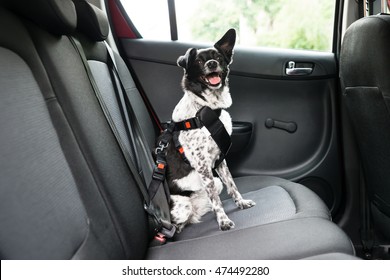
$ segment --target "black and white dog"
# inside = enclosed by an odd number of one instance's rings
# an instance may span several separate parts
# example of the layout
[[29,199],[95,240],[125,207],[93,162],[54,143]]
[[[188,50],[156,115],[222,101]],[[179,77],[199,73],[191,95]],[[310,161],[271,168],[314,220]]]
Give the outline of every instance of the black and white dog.
[[[237,206],[242,209],[249,208],[255,205],[253,201],[243,199],[234,182],[225,160],[221,162],[215,170],[219,177],[213,176],[214,163],[220,158],[220,150],[207,129],[203,127],[198,129],[180,130],[177,138],[184,151],[187,162],[185,162],[179,152],[175,149],[174,145],[170,145],[167,152],[167,162],[168,166],[167,177],[171,193],[171,216],[173,224],[177,227],[177,233],[187,224],[200,222],[200,217],[212,209],[215,213],[220,230],[228,230],[234,227],[234,223],[229,219],[224,210],[219,196],[224,184],[227,188],[227,192],[234,200]],[[230,136],[232,132],[232,121],[230,115],[225,109],[231,106],[232,102],[228,84],[229,66],[232,62],[233,50],[236,38],[236,33],[234,29],[230,29],[212,48],[202,49],[190,48],[184,56],[180,56],[177,62],[184,70],[182,85],[185,94],[174,109],[172,117],[173,122],[180,122],[187,119],[193,118],[202,107],[207,106],[213,110],[222,109],[219,118]]]

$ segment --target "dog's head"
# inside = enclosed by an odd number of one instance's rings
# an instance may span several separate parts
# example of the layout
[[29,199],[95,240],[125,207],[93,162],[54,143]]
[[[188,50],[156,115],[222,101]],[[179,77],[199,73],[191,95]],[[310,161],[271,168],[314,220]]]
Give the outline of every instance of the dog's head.
[[188,49],[185,55],[179,57],[177,64],[186,70],[183,80],[183,88],[197,95],[204,100],[206,92],[217,94],[223,91],[224,87],[228,85],[229,66],[232,62],[233,50],[236,38],[236,33],[234,29],[230,29],[226,33],[217,43],[215,43],[213,48],[201,49],[196,49],[194,48]]

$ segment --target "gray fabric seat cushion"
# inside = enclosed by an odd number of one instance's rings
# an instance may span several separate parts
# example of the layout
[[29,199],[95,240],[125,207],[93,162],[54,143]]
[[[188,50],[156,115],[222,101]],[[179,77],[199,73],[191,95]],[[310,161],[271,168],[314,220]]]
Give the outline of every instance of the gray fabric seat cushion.
[[305,260],[361,260],[361,259],[355,256],[342,253],[327,253],[325,254],[317,255],[306,258],[303,259]]
[[[235,227],[232,231],[241,230],[245,228],[287,220],[310,217],[316,217],[330,220],[330,213],[323,201],[313,192],[304,186],[279,178],[268,176],[250,176],[235,179],[236,183],[244,198],[256,201],[256,206],[248,209],[242,210],[237,207],[232,199],[225,194],[222,194],[224,208],[227,214],[235,223]],[[189,225],[179,234],[175,235],[175,241],[184,240],[204,236],[221,234],[213,211],[202,217],[202,223]]]
[[240,230],[226,231],[220,234],[201,237],[168,243],[164,245],[150,248],[147,257],[149,259],[243,259],[299,259],[331,253],[340,253],[350,255],[354,255],[354,249],[349,239],[339,227],[330,221],[320,218],[300,218],[302,219],[289,220],[252,227]]
[[222,194],[224,207],[228,215],[235,223],[235,228],[229,231],[220,231],[213,212],[208,213],[202,217],[202,223],[187,226],[181,233],[176,235],[174,240],[164,245],[150,248],[148,254],[148,259],[296,259],[332,253],[354,254],[354,249],[348,237],[331,221],[328,209],[319,197],[309,189],[301,185],[279,178],[267,176],[250,176],[236,179],[236,183],[245,198],[253,199],[257,203],[255,207],[244,210],[238,209],[230,198],[226,198],[226,194]]
[[279,186],[285,190],[293,201],[296,208],[296,217],[322,217],[327,219],[331,218],[330,212],[324,202],[314,192],[300,184],[291,181],[276,177],[268,176],[247,176],[245,177],[234,178],[236,183],[241,192],[241,193],[245,193],[258,190],[270,186]]

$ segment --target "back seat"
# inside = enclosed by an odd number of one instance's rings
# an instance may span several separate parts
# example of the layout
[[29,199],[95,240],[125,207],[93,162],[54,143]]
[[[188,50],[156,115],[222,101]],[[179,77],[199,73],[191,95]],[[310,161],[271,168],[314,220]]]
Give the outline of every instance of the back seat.
[[[263,176],[235,178],[242,195],[257,202],[255,208],[238,211],[230,199],[224,201],[226,212],[236,222],[236,228],[226,232],[219,231],[213,212],[204,216],[202,223],[190,226],[165,245],[150,247],[148,219],[143,207],[143,199],[96,98],[90,79],[94,78],[113,115],[118,115],[118,106],[113,91],[113,82],[109,72],[107,51],[104,42],[107,36],[108,24],[104,14],[95,7],[81,0],[61,0],[8,0],[0,9],[0,80],[1,84],[0,121],[1,133],[0,190],[0,255],[2,259],[222,259],[286,259],[321,258],[353,258],[354,250],[348,237],[330,219],[329,212],[324,204],[313,192],[301,185],[279,178]],[[115,59],[121,78],[148,143],[143,144],[150,148],[155,137],[153,124],[123,60],[115,53]],[[79,55],[67,35],[75,36],[80,40],[94,77],[89,77]],[[151,166],[147,158],[141,157],[142,171],[146,182],[150,181]],[[114,119],[117,127],[124,126],[120,117]]]

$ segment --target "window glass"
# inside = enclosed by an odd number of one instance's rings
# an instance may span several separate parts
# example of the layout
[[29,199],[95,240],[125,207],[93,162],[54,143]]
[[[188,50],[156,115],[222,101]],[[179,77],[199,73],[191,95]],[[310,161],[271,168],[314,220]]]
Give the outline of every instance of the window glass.
[[[210,0],[175,0],[178,31],[178,40],[183,41],[213,42],[226,32],[226,30],[232,27],[236,29],[238,34],[238,44],[246,46],[262,46],[301,49],[330,51],[332,46],[335,0],[226,0],[222,1]],[[170,35],[167,0],[141,1],[122,0],[133,22],[143,37],[151,39],[170,39]]]
[[143,38],[161,40],[170,40],[170,30],[168,8],[167,0],[121,0],[123,6],[129,17]]

